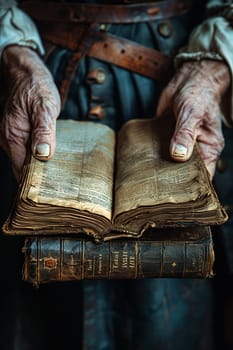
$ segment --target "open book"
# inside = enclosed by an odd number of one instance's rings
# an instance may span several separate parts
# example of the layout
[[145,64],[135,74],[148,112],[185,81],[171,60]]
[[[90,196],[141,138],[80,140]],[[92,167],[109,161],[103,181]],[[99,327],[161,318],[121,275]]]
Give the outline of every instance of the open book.
[[122,237],[140,237],[148,227],[171,227],[193,225],[212,225],[221,224],[226,221],[227,216],[220,204],[210,180],[207,171],[196,147],[190,160],[184,163],[174,162],[169,155],[169,144],[174,125],[171,118],[158,120],[152,119],[138,119],[127,122],[116,135],[112,129],[107,126],[91,122],[80,122],[68,120],[58,120],[57,125],[57,144],[56,153],[53,159],[46,162],[38,161],[31,155],[24,167],[24,173],[13,210],[3,227],[3,232],[7,234],[37,235],[46,234],[76,234],[83,232],[91,236],[98,241]]

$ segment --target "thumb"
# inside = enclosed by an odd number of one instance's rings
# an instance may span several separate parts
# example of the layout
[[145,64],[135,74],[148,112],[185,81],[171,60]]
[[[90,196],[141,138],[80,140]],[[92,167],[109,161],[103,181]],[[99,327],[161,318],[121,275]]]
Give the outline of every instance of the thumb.
[[40,160],[47,160],[53,157],[55,151],[56,141],[56,118],[48,117],[47,113],[40,113],[39,115],[35,116],[33,125],[32,134],[32,141],[31,146],[34,157]]
[[170,144],[170,154],[172,158],[176,161],[181,162],[187,161],[191,157],[198,133],[198,128],[199,118],[195,118],[191,112],[188,116],[185,112],[181,117],[178,117],[175,130],[172,137]]

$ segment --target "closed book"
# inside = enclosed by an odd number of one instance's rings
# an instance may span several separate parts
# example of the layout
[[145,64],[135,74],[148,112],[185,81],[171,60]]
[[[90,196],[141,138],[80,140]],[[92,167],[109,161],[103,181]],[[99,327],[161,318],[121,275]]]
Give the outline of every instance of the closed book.
[[44,283],[60,281],[69,281],[87,279],[130,279],[160,277],[203,278],[207,278],[213,276],[214,250],[212,236],[210,227],[206,226],[199,227],[172,229],[156,229],[156,233],[149,231],[142,237],[138,239],[119,239],[106,241],[99,244],[85,237],[81,238],[73,237],[35,237],[26,239],[23,251],[25,256],[25,260],[23,270],[23,280],[38,285]]

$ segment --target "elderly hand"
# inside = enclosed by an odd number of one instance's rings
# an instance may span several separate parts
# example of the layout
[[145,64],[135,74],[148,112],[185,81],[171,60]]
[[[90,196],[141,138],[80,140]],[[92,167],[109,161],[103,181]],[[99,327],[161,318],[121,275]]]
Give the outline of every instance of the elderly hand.
[[56,119],[60,112],[60,97],[51,75],[47,68],[37,54],[29,48],[16,46],[10,46],[4,50],[2,58],[2,69],[6,83],[7,93],[7,97],[1,121],[1,126],[0,145],[6,152],[11,159],[14,173],[19,181],[20,173],[25,159],[27,147],[31,146],[32,152],[36,158],[43,160],[49,159],[53,156],[55,149],[55,131]]
[[203,60],[199,61],[191,61],[184,63],[170,82],[161,94],[157,109],[157,118],[169,113],[173,113],[176,118],[176,127],[170,143],[170,153],[172,158],[177,161],[183,162],[190,158],[196,140],[199,142],[201,154],[212,179],[215,171],[216,162],[224,146],[224,140],[221,127],[222,115],[219,107],[222,95],[223,95],[230,83],[230,76],[228,66],[223,62],[208,60]]

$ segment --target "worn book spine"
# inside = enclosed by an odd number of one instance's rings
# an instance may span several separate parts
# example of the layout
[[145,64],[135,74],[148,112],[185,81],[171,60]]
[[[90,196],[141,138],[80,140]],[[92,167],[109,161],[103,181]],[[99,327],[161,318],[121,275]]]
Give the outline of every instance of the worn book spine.
[[210,236],[203,239],[190,241],[172,241],[136,240],[130,239],[106,241],[101,244],[97,244],[91,241],[85,239],[65,238],[34,238],[26,239],[23,251],[25,256],[25,260],[23,270],[23,280],[33,283],[35,285],[57,281],[67,281],[87,279],[130,279],[160,277],[203,278],[212,277],[212,271],[214,260],[214,253],[212,237]]

